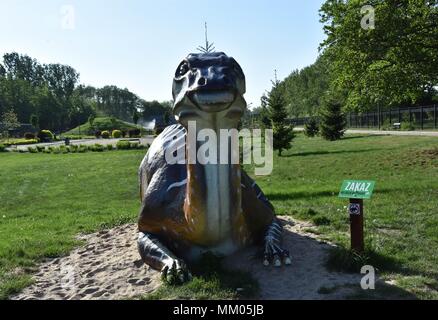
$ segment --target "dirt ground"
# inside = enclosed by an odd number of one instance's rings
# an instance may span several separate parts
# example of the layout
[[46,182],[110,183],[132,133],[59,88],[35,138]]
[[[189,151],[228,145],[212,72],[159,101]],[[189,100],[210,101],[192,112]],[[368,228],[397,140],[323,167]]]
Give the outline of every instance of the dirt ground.
[[[34,277],[35,283],[10,299],[128,299],[152,292],[160,286],[160,277],[158,272],[143,264],[139,257],[136,243],[137,233],[135,224],[129,224],[81,237],[87,244],[74,250],[67,256],[43,262]],[[304,232],[313,226],[284,216],[282,220],[285,228],[284,237],[284,247],[291,252],[292,265],[279,268],[263,266],[259,258],[255,257],[257,248],[248,248],[224,260],[225,266],[232,269],[247,270],[260,284],[260,299],[343,299],[359,288],[362,275],[330,272],[323,266],[329,250],[332,245],[321,241],[314,234]]]

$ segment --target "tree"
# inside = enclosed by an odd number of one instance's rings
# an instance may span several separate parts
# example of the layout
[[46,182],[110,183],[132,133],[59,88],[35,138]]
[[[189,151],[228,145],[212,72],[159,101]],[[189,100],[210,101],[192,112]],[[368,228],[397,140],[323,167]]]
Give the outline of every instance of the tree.
[[324,103],[324,105],[320,112],[320,126],[321,136],[327,140],[333,141],[338,140],[344,135],[346,123],[345,117],[342,112],[340,103],[333,99],[328,99]]
[[39,119],[37,115],[36,114],[32,114],[30,118],[30,123],[34,128],[38,129],[39,127]]
[[139,116],[137,110],[134,110],[132,118],[134,124],[137,125],[137,124],[139,120]]
[[272,128],[272,125],[269,113],[268,106],[268,97],[264,94],[261,98],[261,104],[259,112],[258,120],[260,128],[263,129],[268,129]]
[[315,117],[312,117],[305,123],[304,128],[304,134],[309,137],[313,137],[317,135],[319,132],[319,128],[317,120]]
[[88,122],[90,126],[90,128],[93,128],[95,117],[95,116],[96,115],[92,114],[88,117]]
[[4,112],[1,118],[1,128],[4,133],[7,137],[9,142],[9,131],[17,128],[21,126],[18,120],[17,115],[13,110],[9,110],[9,111]]
[[282,151],[291,147],[291,143],[294,137],[293,127],[287,123],[287,113],[285,105],[285,100],[280,86],[280,82],[276,78],[275,81],[272,81],[273,86],[271,90],[268,95],[268,111],[271,122],[273,133],[273,146],[274,150],[278,150],[279,157],[282,155]]
[[[342,91],[346,93],[345,107],[350,110],[365,111],[379,103],[383,106],[394,106],[430,103],[437,97],[438,73],[438,39],[437,35],[438,7],[438,0],[408,0],[376,1],[354,0],[326,0],[320,11],[321,21],[324,25],[324,31],[327,37],[321,46],[330,62],[331,90]],[[370,25],[370,19],[376,21]]]
[[112,127],[113,130],[116,129],[117,121],[115,117],[110,117],[110,120]]

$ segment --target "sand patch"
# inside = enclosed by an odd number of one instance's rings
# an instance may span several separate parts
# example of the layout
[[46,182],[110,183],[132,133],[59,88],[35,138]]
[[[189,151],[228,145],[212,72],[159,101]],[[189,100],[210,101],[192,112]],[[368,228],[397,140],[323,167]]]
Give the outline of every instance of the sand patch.
[[[137,251],[137,229],[135,224],[122,226],[81,237],[87,244],[72,251],[68,256],[49,260],[41,265],[38,272],[34,276],[35,283],[18,295],[11,297],[13,299],[128,299],[152,292],[161,285],[159,273],[143,264]],[[333,245],[318,240],[318,236],[305,231],[312,228],[312,224],[294,220],[289,217],[281,217],[284,227],[284,247],[291,252],[293,265],[279,268],[263,266],[261,260],[257,255],[259,248],[251,247],[225,259],[225,266],[232,269],[240,269],[250,272],[260,284],[260,299],[341,299],[360,289],[360,280],[363,275],[329,272],[324,266],[329,250]]]
[[131,224],[79,237],[86,241],[86,245],[72,251],[68,256],[49,260],[41,265],[38,273],[33,276],[35,283],[10,299],[53,299],[57,300],[71,299],[75,300],[84,299],[127,299],[151,292],[161,284],[159,273],[145,265],[140,259],[137,249],[137,228],[135,224]]

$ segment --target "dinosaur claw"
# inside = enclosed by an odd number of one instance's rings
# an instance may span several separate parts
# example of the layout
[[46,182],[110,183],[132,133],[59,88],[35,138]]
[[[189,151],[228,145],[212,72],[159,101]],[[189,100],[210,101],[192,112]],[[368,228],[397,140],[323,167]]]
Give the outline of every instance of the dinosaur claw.
[[192,279],[192,276],[188,270],[184,262],[179,260],[175,260],[163,267],[161,273],[161,277],[162,281],[170,285],[175,285],[182,284]]
[[280,258],[278,256],[274,256],[274,266],[277,267],[281,267],[282,264]]

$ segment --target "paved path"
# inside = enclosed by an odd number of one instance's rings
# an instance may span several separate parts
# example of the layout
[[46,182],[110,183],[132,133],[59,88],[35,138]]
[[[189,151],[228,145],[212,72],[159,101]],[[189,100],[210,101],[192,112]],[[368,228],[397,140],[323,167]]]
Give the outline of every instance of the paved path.
[[[346,129],[346,134],[360,134],[381,135],[389,135],[408,136],[423,136],[438,137],[438,131],[386,131],[359,129],[348,129],[347,131]],[[301,128],[295,128],[296,131],[302,131],[305,129]]]
[[[110,144],[115,145],[120,140],[130,140],[130,138],[123,138],[119,139],[91,139],[71,140],[69,144],[78,145],[93,145],[97,143],[102,145],[106,145]],[[19,149],[26,150],[30,147],[42,146],[46,147],[47,146],[56,146],[65,145],[65,141],[56,141],[58,142],[44,143],[34,144],[17,146],[13,146],[8,149]],[[144,145],[153,143],[154,136],[147,136],[140,139],[140,143]],[[136,138],[131,140],[137,140]]]

